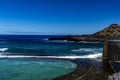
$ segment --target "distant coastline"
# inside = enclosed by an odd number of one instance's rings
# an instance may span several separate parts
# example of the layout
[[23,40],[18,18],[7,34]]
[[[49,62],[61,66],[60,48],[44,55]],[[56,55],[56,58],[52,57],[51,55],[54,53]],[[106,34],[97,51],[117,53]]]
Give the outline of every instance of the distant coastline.
[[120,25],[118,24],[111,24],[111,25],[104,29],[93,34],[89,35],[80,35],[74,36],[70,35],[61,37],[52,37],[47,40],[60,40],[64,41],[62,40],[77,42],[83,41],[90,42],[102,42],[106,39],[120,39]]

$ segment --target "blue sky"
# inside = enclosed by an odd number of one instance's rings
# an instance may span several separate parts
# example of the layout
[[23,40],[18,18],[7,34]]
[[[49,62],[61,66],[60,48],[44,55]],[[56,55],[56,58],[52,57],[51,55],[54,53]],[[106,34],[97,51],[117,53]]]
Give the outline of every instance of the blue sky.
[[83,34],[91,34],[104,28],[108,26],[113,23],[117,23],[120,24],[120,0],[0,0],[0,34],[56,34],[76,34],[74,35]]

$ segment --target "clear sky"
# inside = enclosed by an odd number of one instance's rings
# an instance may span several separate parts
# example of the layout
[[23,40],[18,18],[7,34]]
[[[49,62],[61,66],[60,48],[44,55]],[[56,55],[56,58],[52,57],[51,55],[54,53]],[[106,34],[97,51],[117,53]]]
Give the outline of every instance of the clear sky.
[[117,23],[120,24],[120,0],[0,0],[0,34],[77,34],[75,35],[82,34],[90,34],[100,30],[108,26],[113,23]]

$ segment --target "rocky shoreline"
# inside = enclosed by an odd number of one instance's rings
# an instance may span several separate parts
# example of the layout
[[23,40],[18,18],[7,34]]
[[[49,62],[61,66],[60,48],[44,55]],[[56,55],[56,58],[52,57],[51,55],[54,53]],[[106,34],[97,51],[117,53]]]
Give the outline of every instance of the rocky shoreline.
[[[114,73],[113,69],[111,68],[110,64],[108,64],[109,62],[104,61],[100,63],[98,62],[93,61],[94,62],[92,63],[91,64],[92,61],[92,60],[87,60],[86,58],[87,62],[86,60],[87,63],[84,62],[82,65],[82,61],[76,60],[72,62],[75,62],[78,66],[75,71],[74,71],[69,74],[62,76],[59,77],[52,80],[90,80],[88,79],[95,80],[108,80],[108,77],[109,77],[109,80],[120,80],[118,79],[120,76],[119,74],[120,74],[120,73],[115,73],[114,75],[113,72]],[[83,41],[90,42],[105,42],[103,41],[107,39],[109,40],[120,39],[120,25],[116,24],[111,24],[111,25],[104,29],[93,34],[89,35],[82,35],[72,36],[70,35],[62,37],[54,37],[47,39],[50,40],[60,40],[64,41],[64,40],[68,41],[79,42]],[[112,75],[113,74],[113,75],[113,76],[110,77],[109,76]],[[99,64],[103,63],[102,64],[102,65]],[[90,61],[91,61],[91,62],[88,62]]]
[[93,34],[89,35],[80,35],[74,36],[70,35],[62,37],[54,37],[47,39],[50,40],[64,40],[76,42],[84,41],[91,42],[102,42],[106,39],[120,39],[120,25],[116,24],[111,24],[111,25],[104,29]]
[[75,59],[73,60],[67,59],[64,60],[68,60],[77,64],[77,68],[72,72],[68,74],[62,76],[52,79],[53,80],[108,80],[109,75],[111,75],[115,72],[112,71],[114,70],[110,68],[112,67],[108,64],[108,62],[97,61],[90,59]]
[[91,42],[103,42],[105,40],[101,38],[102,39],[98,38],[97,38],[93,36],[65,36],[63,37],[54,37],[47,39],[50,40],[63,40],[61,41],[65,40],[69,42],[69,41],[78,42],[82,41]]

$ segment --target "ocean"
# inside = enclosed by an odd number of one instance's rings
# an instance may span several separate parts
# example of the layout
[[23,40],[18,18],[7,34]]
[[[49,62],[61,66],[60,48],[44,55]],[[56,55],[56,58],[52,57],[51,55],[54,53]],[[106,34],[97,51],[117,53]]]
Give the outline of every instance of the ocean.
[[81,42],[77,43],[64,41],[49,41],[48,38],[53,37],[61,37],[64,35],[0,35],[0,73],[3,73],[1,74],[0,75],[0,80],[51,80],[55,78],[69,73],[75,70],[77,66],[78,65],[74,63],[69,60],[80,59],[88,59],[100,61],[101,59],[103,48],[103,43],[94,42],[94,43]]

